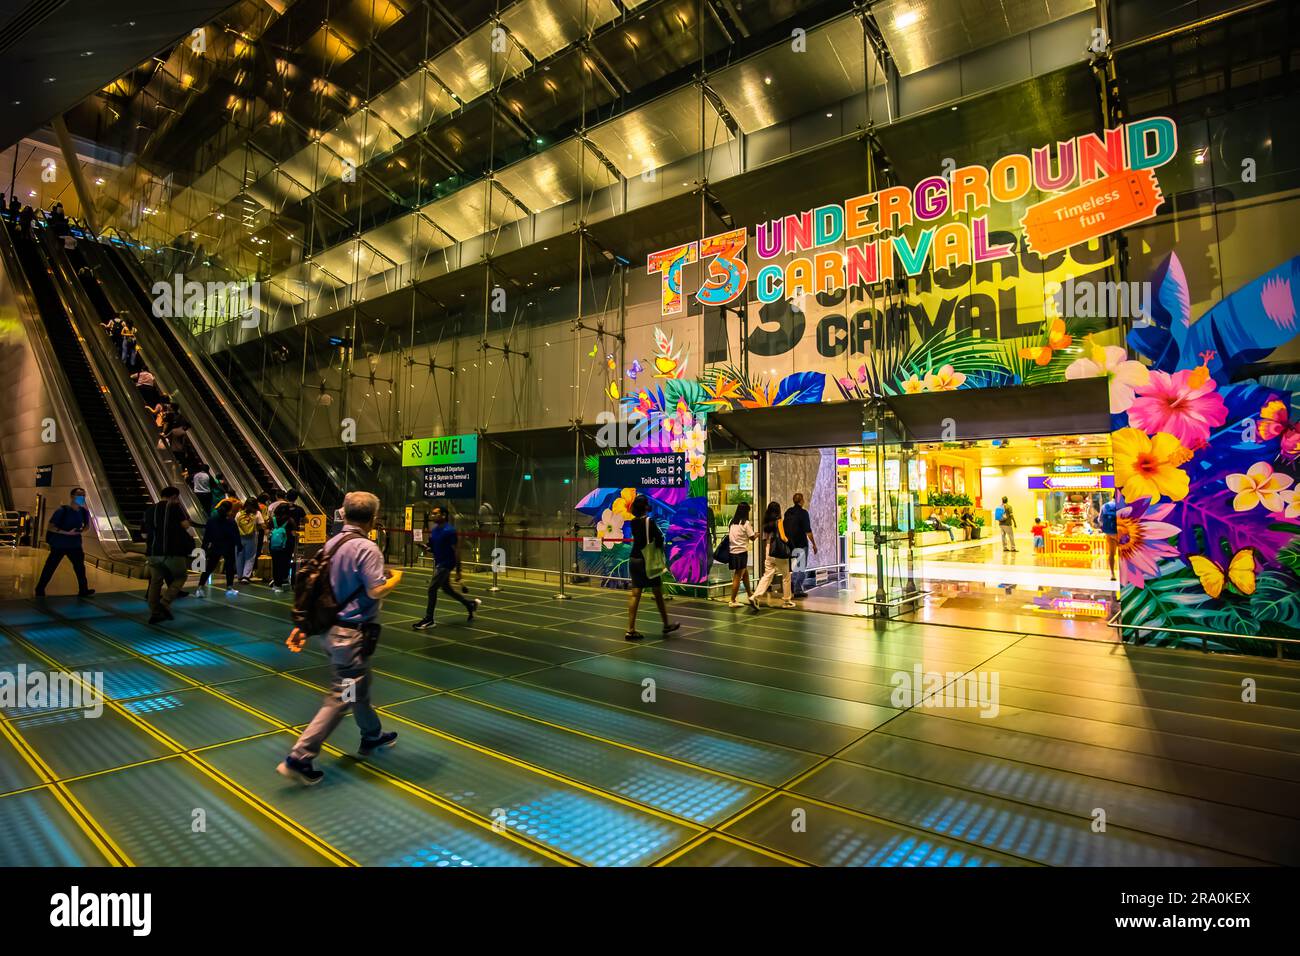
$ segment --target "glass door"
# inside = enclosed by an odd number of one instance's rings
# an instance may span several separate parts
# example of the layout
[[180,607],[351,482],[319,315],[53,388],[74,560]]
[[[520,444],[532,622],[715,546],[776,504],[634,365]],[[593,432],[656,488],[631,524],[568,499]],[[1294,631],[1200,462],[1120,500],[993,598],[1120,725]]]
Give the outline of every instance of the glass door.
[[922,480],[915,444],[909,440],[901,423],[882,405],[867,408],[863,433],[861,487],[862,572],[867,584],[865,595],[858,602],[872,608],[874,617],[894,617],[913,610],[922,597],[921,574],[913,544],[919,513],[919,498]]

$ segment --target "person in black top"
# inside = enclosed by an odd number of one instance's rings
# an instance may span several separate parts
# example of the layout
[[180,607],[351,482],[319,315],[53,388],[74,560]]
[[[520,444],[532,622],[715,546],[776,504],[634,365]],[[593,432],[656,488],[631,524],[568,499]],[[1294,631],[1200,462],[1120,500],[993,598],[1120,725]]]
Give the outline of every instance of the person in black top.
[[32,225],[35,215],[34,211],[30,205],[23,207],[19,215],[19,230],[30,236],[32,233]]
[[61,506],[51,516],[47,526],[47,539],[50,551],[41,573],[34,592],[36,597],[44,597],[46,588],[61,561],[66,556],[72,565],[79,587],[78,596],[87,597],[95,593],[88,585],[85,571],[82,535],[90,526],[90,515],[85,506],[85,490],[78,487],[71,490],[69,504]]
[[223,563],[226,580],[226,595],[231,598],[238,593],[234,587],[236,568],[236,555],[240,542],[240,535],[233,515],[231,501],[223,500],[205,523],[202,544],[205,555],[205,564],[195,593],[195,597],[204,597],[206,585],[218,562]]
[[194,545],[194,539],[190,531],[191,524],[180,501],[180,490],[172,485],[161,490],[161,499],[145,511],[142,529],[146,539],[146,554],[149,583],[147,598],[151,613],[149,623],[153,624],[173,619],[169,607],[183,588],[188,572],[188,560]]
[[802,598],[807,596],[804,588],[805,572],[808,562],[808,550],[810,546],[813,554],[817,554],[817,546],[811,527],[810,515],[804,507],[804,495],[796,492],[792,498],[792,506],[784,513],[783,524],[790,552],[792,596],[796,598]]
[[645,636],[636,630],[636,618],[643,589],[651,587],[663,624],[663,634],[667,635],[679,629],[680,623],[670,623],[662,591],[662,576],[648,576],[644,552],[647,545],[653,543],[662,551],[666,550],[663,535],[651,516],[649,499],[644,495],[638,495],[630,506],[633,517],[631,523],[633,543],[629,563],[629,574],[631,582],[631,594],[629,600],[629,625],[625,640],[641,640]]
[[[279,593],[288,586],[291,575],[291,566],[297,539],[297,533],[301,526],[295,518],[295,506],[288,496],[295,492],[287,492],[284,500],[271,512],[268,533],[269,552],[272,566],[272,576],[271,585],[273,593]],[[297,506],[297,512],[305,516],[305,511]]]

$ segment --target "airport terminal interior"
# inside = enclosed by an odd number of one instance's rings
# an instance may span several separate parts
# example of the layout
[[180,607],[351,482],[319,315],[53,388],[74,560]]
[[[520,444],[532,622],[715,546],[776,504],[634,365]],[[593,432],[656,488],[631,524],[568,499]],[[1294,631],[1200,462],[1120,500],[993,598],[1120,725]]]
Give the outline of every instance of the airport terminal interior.
[[0,866],[1272,867],[1300,864],[1300,7],[1283,0],[121,0],[110,5],[22,0],[0,17],[0,615]]

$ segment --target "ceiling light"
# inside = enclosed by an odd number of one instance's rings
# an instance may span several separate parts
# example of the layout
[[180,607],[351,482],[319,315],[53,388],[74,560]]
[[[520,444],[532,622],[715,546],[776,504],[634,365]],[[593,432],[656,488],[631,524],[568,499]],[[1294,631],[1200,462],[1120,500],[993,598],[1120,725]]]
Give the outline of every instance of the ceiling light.
[[765,85],[771,85],[772,81],[771,76],[765,76],[763,81]]
[[894,23],[895,28],[900,29],[904,29],[916,23],[919,19],[919,14],[913,10],[907,10],[899,13],[895,18]]

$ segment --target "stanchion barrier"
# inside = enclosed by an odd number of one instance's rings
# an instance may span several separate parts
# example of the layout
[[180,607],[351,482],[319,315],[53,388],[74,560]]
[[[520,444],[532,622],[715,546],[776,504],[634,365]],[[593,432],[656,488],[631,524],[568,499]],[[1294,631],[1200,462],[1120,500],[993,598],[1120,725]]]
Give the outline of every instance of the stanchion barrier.
[[[492,571],[492,584],[489,590],[492,592],[499,592],[501,589],[498,582],[498,563],[494,561],[491,563]],[[497,548],[497,532],[493,532],[493,555],[495,555]]]
[[560,536],[556,538],[557,548],[557,566],[559,573],[559,592],[552,596],[558,600],[566,600],[570,598],[565,592],[564,547],[564,537]]

